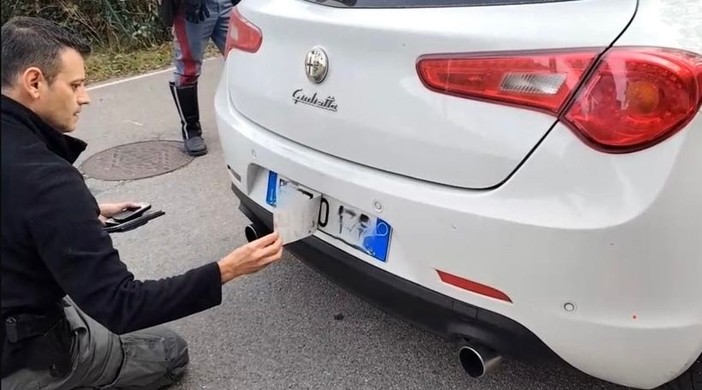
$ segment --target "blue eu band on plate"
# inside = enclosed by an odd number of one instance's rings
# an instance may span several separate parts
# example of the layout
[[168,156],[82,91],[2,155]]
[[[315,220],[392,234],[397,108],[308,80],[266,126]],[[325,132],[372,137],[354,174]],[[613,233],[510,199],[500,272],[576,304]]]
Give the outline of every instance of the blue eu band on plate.
[[[382,219],[322,194],[319,211],[318,230],[338,240],[383,262],[387,261],[392,229],[390,225]],[[301,186],[271,171],[269,173],[266,200],[267,204],[276,207],[295,191],[305,193],[312,197],[312,193]]]

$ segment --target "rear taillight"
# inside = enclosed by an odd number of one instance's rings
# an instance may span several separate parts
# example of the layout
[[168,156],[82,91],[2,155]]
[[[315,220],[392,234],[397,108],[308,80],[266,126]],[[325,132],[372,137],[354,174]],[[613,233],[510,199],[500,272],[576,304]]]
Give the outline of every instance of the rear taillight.
[[252,23],[243,17],[237,8],[234,8],[231,13],[225,49],[225,57],[233,48],[252,53],[257,52],[262,43],[262,35],[261,30]]
[[437,92],[533,108],[556,114],[571,95],[597,55],[598,50],[587,50],[582,52],[568,53],[507,53],[492,55],[437,57],[429,56],[420,58],[417,65],[420,77],[427,87]]
[[420,78],[428,88],[441,93],[540,110],[559,117],[587,143],[600,150],[614,153],[631,152],[649,147],[667,138],[683,127],[696,113],[702,102],[702,57],[688,52],[649,48],[618,48],[609,50],[596,65],[594,61],[600,50],[582,50],[529,53],[507,53],[480,55],[425,56],[419,59],[417,67]]
[[584,140],[600,150],[611,152],[629,152],[644,149],[664,140],[682,128],[696,113],[702,101],[702,58],[685,52],[657,49],[635,49],[624,48],[610,51],[603,58],[562,117]]

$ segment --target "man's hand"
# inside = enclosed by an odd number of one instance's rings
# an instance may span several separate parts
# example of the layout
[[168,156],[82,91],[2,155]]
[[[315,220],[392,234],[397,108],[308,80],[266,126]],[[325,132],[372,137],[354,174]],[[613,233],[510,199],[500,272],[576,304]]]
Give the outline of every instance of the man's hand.
[[210,13],[205,3],[205,0],[184,0],[185,13],[186,21],[193,23],[197,23],[201,22],[210,17]]
[[236,249],[218,262],[221,276],[222,284],[226,283],[239,276],[255,273],[264,268],[273,262],[278,260],[282,257],[283,249],[282,240],[277,232],[270,234]]
[[119,203],[109,203],[99,204],[100,213],[99,218],[103,225],[105,224],[108,219],[117,214],[127,209],[131,209],[140,207],[140,204],[135,202],[123,202]]

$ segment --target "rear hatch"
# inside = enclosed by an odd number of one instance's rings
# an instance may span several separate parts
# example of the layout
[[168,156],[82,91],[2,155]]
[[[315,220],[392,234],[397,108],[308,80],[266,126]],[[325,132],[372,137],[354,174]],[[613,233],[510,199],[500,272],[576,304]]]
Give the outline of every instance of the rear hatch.
[[[238,111],[264,128],[299,144],[352,162],[417,179],[463,188],[484,189],[494,187],[505,181],[535,147],[557,120],[555,115],[530,109],[461,97],[428,88],[418,75],[418,59],[430,54],[540,51],[567,48],[586,48],[600,54],[624,30],[635,12],[636,0],[570,0],[566,1],[518,0],[362,0],[355,1],[246,0],[238,6],[240,14],[260,30],[263,38],[260,48],[253,53],[232,49],[227,62],[230,98]],[[312,48],[322,49],[327,60],[326,78],[317,84],[307,76]]]

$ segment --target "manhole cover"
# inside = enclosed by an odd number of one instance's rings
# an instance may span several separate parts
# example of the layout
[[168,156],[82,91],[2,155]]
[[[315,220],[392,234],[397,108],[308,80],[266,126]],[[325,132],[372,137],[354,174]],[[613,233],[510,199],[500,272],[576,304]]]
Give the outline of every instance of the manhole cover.
[[102,151],[88,158],[81,166],[82,173],[91,178],[111,181],[122,180],[131,180],[151,177],[167,173],[183,167],[192,161],[193,157],[186,154],[182,149],[182,143],[175,141],[147,141],[122,145]]

